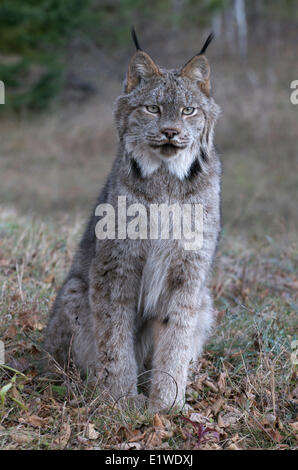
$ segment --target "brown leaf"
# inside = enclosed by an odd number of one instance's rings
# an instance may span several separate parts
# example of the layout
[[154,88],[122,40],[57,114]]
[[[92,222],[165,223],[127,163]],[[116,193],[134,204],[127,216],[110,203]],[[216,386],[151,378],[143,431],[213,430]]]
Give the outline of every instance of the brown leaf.
[[88,423],[88,425],[86,427],[86,437],[91,440],[97,440],[100,434],[95,429],[95,425],[92,423]]
[[290,426],[293,430],[295,434],[298,434],[298,421],[297,421],[293,423],[289,423]]
[[147,431],[143,432],[145,433],[139,433],[141,432],[138,433],[134,436],[128,440],[129,443],[136,442],[140,441],[144,439],[147,433]]
[[261,424],[264,426],[270,426],[274,427],[276,422],[276,416],[274,414],[270,413],[267,413],[264,418],[261,420]]
[[242,449],[238,447],[235,443],[231,442],[224,448],[227,450],[242,450]]
[[224,428],[225,426],[225,424],[220,414],[218,416],[217,423],[220,428]]
[[42,418],[36,415],[29,415],[31,416],[27,416],[24,418],[19,418],[19,422],[31,425],[35,427],[43,427],[47,425],[48,421],[48,419]]
[[20,313],[19,314],[19,318],[18,323],[22,328],[24,330],[28,330],[28,329],[32,330],[36,329],[36,326],[40,325],[39,319],[37,313],[35,312],[28,311],[24,311]]
[[51,274],[47,276],[44,280],[45,283],[47,283],[51,284],[55,282],[55,275],[53,274]]
[[223,406],[225,402],[226,401],[222,398],[219,398],[212,406],[212,408],[211,408],[214,414],[217,415]]
[[11,390],[11,393],[14,399],[21,403],[22,403],[22,399],[20,394],[16,386],[14,384]]
[[225,381],[227,374],[225,372],[221,372],[223,373],[220,373],[217,383],[219,390],[223,395],[226,389],[226,379]]
[[204,415],[200,413],[192,413],[189,417],[190,420],[196,423],[200,423],[205,424],[210,421],[208,419],[205,415]]
[[221,416],[222,422],[222,426],[219,427],[227,427],[235,425],[238,421],[240,417],[241,413],[234,411],[230,411]]
[[267,431],[270,436],[271,434],[271,436],[275,442],[279,443],[284,439],[282,435],[280,434],[278,430],[269,430]]
[[159,447],[164,439],[168,439],[173,436],[173,432],[164,430],[164,429],[157,428],[153,430],[148,432],[147,431],[148,435],[146,441],[146,446],[151,447]]
[[214,383],[207,379],[205,379],[204,382],[205,385],[215,393],[218,393],[218,389],[216,385]]
[[66,446],[70,438],[71,434],[71,429],[70,424],[65,422],[66,423],[63,423],[61,428],[59,438],[54,441],[59,447],[60,449],[64,449]]
[[173,426],[170,420],[165,417],[166,416],[161,416],[161,420],[166,430],[171,430]]
[[154,431],[153,432],[149,432],[146,441],[146,446],[149,447],[159,447],[161,444],[162,440],[159,433]]
[[15,442],[19,444],[26,444],[31,442],[37,437],[34,434],[25,432],[26,431],[23,431],[19,432],[14,432],[10,434],[10,438]]
[[209,376],[206,374],[205,374],[200,377],[192,384],[193,388],[197,391],[201,391],[203,388],[203,384],[204,380]]
[[17,333],[17,327],[16,329],[15,325],[10,325],[7,329],[4,335],[4,339],[10,339],[15,337]]
[[153,420],[155,428],[156,427],[164,428],[162,427],[164,427],[162,422],[161,419],[157,413],[154,416]]
[[162,440],[171,438],[173,436],[173,432],[172,431],[160,430],[159,432]]
[[141,450],[142,446],[141,447],[141,443],[137,442],[131,443],[133,442],[129,443],[128,442],[126,443],[121,443],[116,446],[118,449],[123,450]]
[[217,319],[221,320],[225,315],[226,313],[226,309],[221,309],[223,310],[217,311]]

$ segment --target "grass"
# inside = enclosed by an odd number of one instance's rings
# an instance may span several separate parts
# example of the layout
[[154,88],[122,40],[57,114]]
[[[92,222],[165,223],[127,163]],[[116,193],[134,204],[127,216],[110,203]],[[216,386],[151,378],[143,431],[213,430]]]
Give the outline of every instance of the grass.
[[297,246],[284,238],[274,240],[267,237],[252,237],[249,241],[224,234],[219,249],[213,281],[213,288],[218,314],[217,323],[201,361],[192,366],[187,389],[187,401],[190,409],[183,414],[177,412],[162,416],[109,404],[94,390],[88,390],[74,370],[57,378],[47,376],[40,367],[43,333],[50,305],[69,265],[82,228],[82,218],[78,215],[73,219],[66,215],[48,219],[21,215],[14,210],[2,208],[0,222],[0,261],[1,301],[0,336],[5,342],[6,366],[0,366],[0,447],[7,449],[191,449],[291,449],[296,447],[297,425],[297,344],[294,340],[297,309],[295,302],[298,280],[294,265],[297,258]]

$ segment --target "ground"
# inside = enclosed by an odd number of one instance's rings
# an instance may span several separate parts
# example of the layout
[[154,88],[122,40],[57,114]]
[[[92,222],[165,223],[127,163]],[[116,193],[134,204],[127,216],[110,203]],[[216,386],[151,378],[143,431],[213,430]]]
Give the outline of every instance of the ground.
[[268,237],[245,240],[223,235],[216,260],[213,279],[213,290],[216,301],[217,323],[200,362],[192,365],[187,391],[188,410],[155,416],[128,407],[124,409],[107,403],[93,390],[89,390],[73,370],[66,374],[61,371],[58,379],[49,378],[40,370],[40,359],[43,355],[42,338],[50,305],[69,265],[81,228],[79,214],[74,220],[66,216],[51,220],[38,217],[23,216],[9,209],[2,211],[0,222],[1,317],[0,336],[5,343],[6,365],[0,367],[0,448],[13,449],[237,449],[282,449],[295,448],[298,428],[297,409],[298,390],[295,381],[297,377],[297,342],[293,341],[296,316],[295,296],[298,286],[298,279],[293,267],[297,254],[294,244],[281,240],[274,241]]

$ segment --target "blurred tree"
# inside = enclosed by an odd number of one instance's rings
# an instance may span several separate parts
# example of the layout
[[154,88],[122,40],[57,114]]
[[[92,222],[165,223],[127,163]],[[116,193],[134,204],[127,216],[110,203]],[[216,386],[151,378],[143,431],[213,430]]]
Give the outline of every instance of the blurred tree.
[[245,0],[235,0],[234,3],[236,23],[237,23],[238,37],[239,51],[242,56],[245,56],[247,52],[247,22],[246,13]]
[[34,108],[44,108],[61,88],[63,75],[63,54],[66,42],[72,33],[81,26],[90,5],[90,0],[2,0],[0,4],[0,27],[1,31],[0,54],[0,77],[5,83],[8,88],[7,93],[7,104],[15,108],[23,106]]

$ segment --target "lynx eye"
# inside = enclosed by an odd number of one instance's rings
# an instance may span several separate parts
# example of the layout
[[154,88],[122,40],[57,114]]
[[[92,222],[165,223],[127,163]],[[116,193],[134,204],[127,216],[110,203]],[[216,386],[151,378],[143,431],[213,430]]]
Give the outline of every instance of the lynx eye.
[[195,108],[193,107],[186,107],[182,109],[182,114],[185,115],[189,116],[190,115],[194,114],[195,110]]
[[160,109],[157,105],[148,105],[147,107],[146,105],[146,110],[151,113],[155,114],[159,113]]

